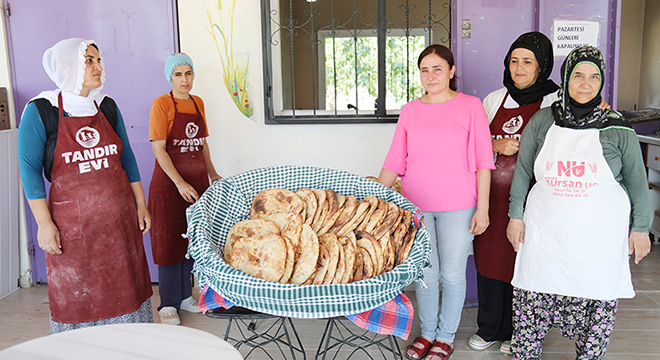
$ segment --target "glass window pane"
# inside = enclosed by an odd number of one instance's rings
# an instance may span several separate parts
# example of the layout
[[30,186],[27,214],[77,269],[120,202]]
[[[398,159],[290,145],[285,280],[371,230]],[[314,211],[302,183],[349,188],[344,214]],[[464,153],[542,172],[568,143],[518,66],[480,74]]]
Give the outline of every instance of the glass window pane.
[[386,110],[395,110],[399,109],[409,101],[419,98],[423,93],[421,84],[419,80],[419,74],[417,66],[417,57],[426,46],[428,37],[422,36],[388,36],[386,52],[387,86]]
[[[429,43],[440,43],[448,46],[450,41],[450,0],[317,0],[312,2],[303,0],[262,0],[270,5],[268,30],[270,34],[268,41],[271,65],[270,87],[272,91],[266,105],[271,106],[274,116],[305,117],[324,115],[357,115],[372,116],[385,110],[396,113],[406,102],[418,98],[422,94],[417,67],[417,56]],[[378,34],[385,34],[385,59],[378,59]],[[379,63],[384,63],[385,69],[380,69],[381,78],[385,83],[385,98],[379,100]],[[379,6],[386,11],[386,19],[378,19]],[[386,109],[377,110],[377,104],[385,104]]]

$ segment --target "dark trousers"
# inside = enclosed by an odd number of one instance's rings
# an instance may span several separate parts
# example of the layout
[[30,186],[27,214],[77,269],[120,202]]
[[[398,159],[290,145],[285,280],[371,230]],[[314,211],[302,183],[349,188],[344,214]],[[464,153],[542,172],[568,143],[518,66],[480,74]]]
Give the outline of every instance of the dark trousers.
[[512,319],[512,310],[513,288],[511,284],[502,281],[489,278],[477,273],[478,304],[479,302],[477,318],[478,328],[477,334],[487,341],[501,341],[510,340],[513,332]]
[[170,265],[158,265],[160,305],[158,310],[168,306],[175,307],[178,312],[182,300],[192,295],[192,270],[194,261],[190,259],[182,262]]

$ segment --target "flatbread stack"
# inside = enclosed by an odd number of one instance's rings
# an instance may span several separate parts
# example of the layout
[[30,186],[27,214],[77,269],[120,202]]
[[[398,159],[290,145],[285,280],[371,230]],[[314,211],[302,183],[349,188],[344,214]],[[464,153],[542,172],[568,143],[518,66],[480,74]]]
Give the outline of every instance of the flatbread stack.
[[303,188],[294,192],[284,189],[267,189],[255,195],[250,212],[251,219],[238,222],[229,232],[225,245],[224,260],[232,266],[262,279],[284,283],[311,285],[341,284],[368,279],[391,270],[396,266],[404,262],[411,250],[417,230],[412,223],[413,215],[407,210],[399,208],[396,204],[369,195],[361,200],[353,196],[345,196],[328,189],[311,189]]

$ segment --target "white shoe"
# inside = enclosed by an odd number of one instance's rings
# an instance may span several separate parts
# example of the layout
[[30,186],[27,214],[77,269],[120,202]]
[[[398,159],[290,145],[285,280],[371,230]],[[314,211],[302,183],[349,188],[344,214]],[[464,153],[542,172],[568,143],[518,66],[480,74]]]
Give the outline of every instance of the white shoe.
[[511,341],[509,340],[505,341],[504,340],[500,346],[499,351],[504,354],[508,355],[512,355],[511,348]]
[[193,299],[192,296],[191,296],[181,301],[180,310],[189,311],[187,312],[195,313],[199,313],[202,311],[199,307],[198,302]]
[[180,323],[180,319],[177,312],[176,308],[172,307],[163,307],[159,312],[160,319],[160,323],[165,324],[175,325],[179,325]]
[[483,339],[483,338],[476,334],[475,334],[469,339],[468,343],[469,347],[477,351],[482,351],[486,349],[495,343],[497,341],[487,341]]

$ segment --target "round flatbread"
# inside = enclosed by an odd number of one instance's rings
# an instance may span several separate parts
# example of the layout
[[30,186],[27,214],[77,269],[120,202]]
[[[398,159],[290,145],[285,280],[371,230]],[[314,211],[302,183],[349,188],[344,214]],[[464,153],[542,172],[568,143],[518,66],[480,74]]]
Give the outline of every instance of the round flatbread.
[[366,201],[360,201],[356,209],[355,213],[350,220],[345,223],[336,233],[339,236],[344,236],[356,229],[366,216],[370,208],[370,203]]
[[301,214],[287,213],[270,213],[262,215],[262,219],[270,220],[275,223],[278,227],[280,231],[281,236],[286,237],[290,240],[294,247],[297,248],[299,241],[303,223]]
[[370,234],[373,234],[375,228],[380,224],[387,213],[388,209],[387,202],[379,198],[378,199],[378,207],[371,215],[368,222],[362,230],[366,231]]
[[319,189],[313,189],[314,194],[317,200],[317,210],[314,219],[310,225],[313,228],[315,232],[318,232],[323,224],[326,216],[327,216],[328,206],[326,199],[327,194],[325,190]]
[[320,236],[324,234],[329,231],[341,214],[341,208],[346,198],[342,195],[337,194],[331,190],[326,190],[327,195],[326,200],[328,203],[328,213],[325,219],[323,224],[317,233]]
[[412,226],[407,232],[401,245],[397,253],[396,265],[403,263],[406,260],[414,242],[417,230],[416,226]]
[[225,243],[224,258],[225,262],[229,262],[229,255],[232,250],[232,245],[236,240],[244,237],[247,238],[261,235],[272,234],[280,235],[280,231],[278,227],[274,222],[264,219],[250,219],[248,220],[244,220],[237,223],[230,229]]
[[391,187],[393,189],[399,193],[400,195],[402,192],[402,186],[401,181],[400,179],[396,179]]
[[287,247],[287,255],[283,273],[281,277],[278,282],[283,283],[288,283],[292,274],[293,268],[295,262],[295,258],[296,252],[294,247],[291,242],[288,238],[283,236]]
[[336,220],[332,226],[328,231],[335,234],[350,220],[351,220],[357,208],[359,201],[353,196],[346,196],[343,204],[339,212],[339,215]]
[[386,272],[392,270],[394,266],[396,256],[391,244],[390,239],[391,235],[389,233],[385,233],[379,240],[378,238],[383,255],[384,262],[383,267],[383,271],[381,272]]
[[302,200],[305,205],[305,211],[303,212],[305,215],[303,219],[306,224],[310,225],[314,219],[318,207],[318,203],[313,191],[306,188],[296,190],[295,194]]
[[362,256],[362,280],[365,280],[371,278],[376,275],[373,262],[368,251],[364,248],[358,246],[358,250]]
[[[353,273],[351,277],[352,282],[355,282],[363,280],[363,276],[364,254],[366,254],[359,250],[362,248],[356,248],[356,255],[354,268]],[[367,252],[365,257],[370,257]]]
[[402,242],[405,235],[409,228],[412,221],[412,215],[410,211],[402,209],[402,214],[400,222],[397,226],[391,238],[392,245],[395,252],[397,254]]
[[316,271],[315,269],[314,272],[309,276],[307,280],[306,280],[300,285],[313,285],[313,280],[315,279],[315,275]]
[[333,282],[336,272],[340,254],[340,249],[341,247],[337,239],[336,235],[332,234],[324,234],[319,237],[319,243],[327,249],[329,255],[329,259],[328,266],[323,279],[323,284],[330,284]]
[[299,214],[303,211],[304,205],[301,199],[296,194],[289,190],[285,189],[279,189],[275,188],[265,190],[257,194],[253,201],[250,214],[251,219],[256,219],[261,218],[266,214],[279,212]]
[[345,260],[345,255],[342,244],[338,242],[339,246],[338,245],[339,252],[338,261],[337,263],[335,275],[331,283],[333,284],[337,284],[341,283],[342,280],[345,272],[346,266]]
[[320,244],[319,245],[319,253],[316,270],[315,277],[313,283],[315,285],[319,285],[323,284],[324,279],[330,263],[330,256],[328,251],[326,247]]
[[315,272],[319,255],[319,242],[315,232],[311,228],[308,224],[303,224],[302,227],[300,239],[296,252],[294,268],[289,282],[295,284],[302,284]]
[[373,267],[373,276],[377,275],[381,273],[383,268],[383,264],[384,264],[382,251],[379,242],[372,235],[364,231],[357,231],[355,235],[357,240],[357,246],[363,248],[367,250],[371,258]]
[[387,206],[387,211],[381,222],[373,230],[372,234],[375,238],[380,239],[384,234],[389,234],[396,221],[399,217],[399,207],[395,204],[391,202],[386,202]]
[[344,284],[352,281],[352,276],[354,272],[356,252],[355,244],[350,238],[343,236],[338,238],[338,240],[342,246],[344,258],[345,268],[342,278],[339,282]]
[[254,237],[242,238],[234,241],[231,252],[229,256],[229,264],[233,267],[241,270],[256,277],[269,281],[278,281],[283,275],[286,262],[287,252],[286,242],[281,236],[274,234],[267,234]]
[[353,228],[356,230],[364,230],[364,229],[371,219],[373,213],[377,210],[379,205],[378,198],[372,195],[364,197],[363,201],[368,203],[369,207],[366,214],[360,222]]

